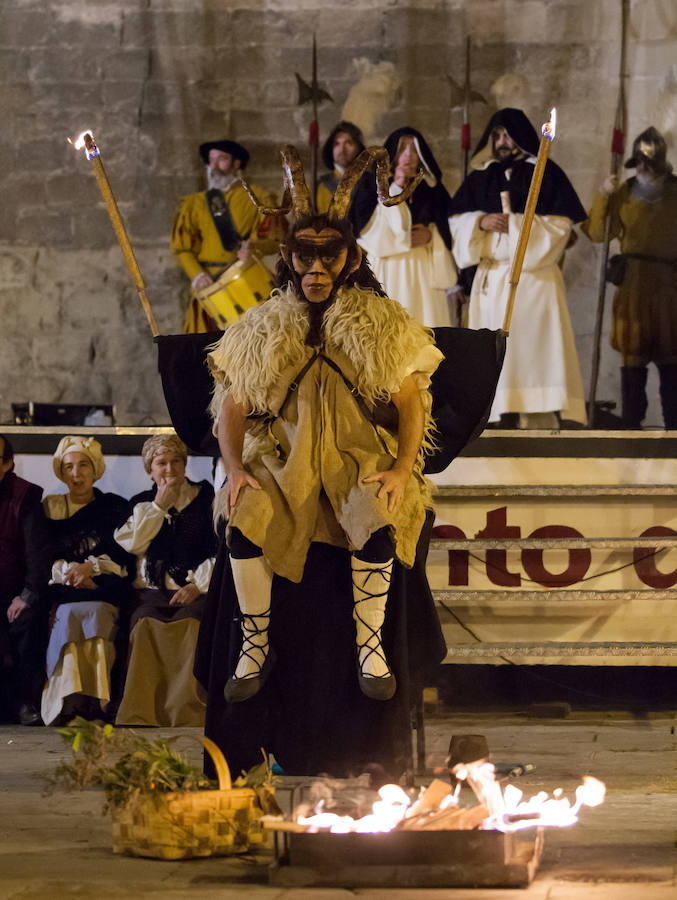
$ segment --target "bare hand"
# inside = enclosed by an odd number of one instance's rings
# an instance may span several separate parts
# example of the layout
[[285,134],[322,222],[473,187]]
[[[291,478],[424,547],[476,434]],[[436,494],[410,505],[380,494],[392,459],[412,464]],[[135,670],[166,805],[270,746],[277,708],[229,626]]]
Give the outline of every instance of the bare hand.
[[209,288],[212,283],[213,285],[213,280],[209,274],[204,272],[198,276],[194,279],[192,287],[196,291],[200,291]]
[[227,476],[223,488],[226,493],[226,511],[229,516],[235,504],[241,488],[248,485],[257,490],[262,489],[257,480],[252,476],[243,468],[239,468],[227,472]]
[[395,512],[401,503],[404,496],[405,489],[411,475],[410,471],[395,465],[392,469],[385,471],[372,474],[363,478],[363,483],[367,483],[380,482],[381,485],[376,494],[377,498],[387,497],[388,501],[387,512]]
[[10,623],[14,622],[29,605],[28,603],[22,600],[20,596],[15,596],[11,602],[7,610],[7,618]]
[[163,510],[168,511],[171,507],[175,506],[178,501],[180,490],[184,480],[184,476],[172,476],[168,477],[163,477],[158,484],[154,503]]
[[422,224],[414,224],[411,229],[411,248],[427,245],[432,239],[432,232],[428,227]]
[[253,255],[254,251],[250,248],[249,241],[243,241],[237,253],[238,260],[244,261],[248,260]]
[[189,583],[176,591],[169,602],[169,605],[182,606],[186,606],[194,602],[201,593],[199,589],[195,584]]
[[504,233],[508,233],[509,227],[509,214],[505,213],[493,213],[486,214],[480,219],[479,226],[481,230],[489,232]]
[[92,579],[94,572],[94,567],[92,563],[87,561],[83,563],[72,563],[67,569],[64,576],[64,583],[75,588],[82,589],[96,589],[97,586]]
[[619,184],[619,176],[615,174],[609,174],[605,179],[602,187],[602,191],[605,195],[609,196],[615,192],[618,188]]

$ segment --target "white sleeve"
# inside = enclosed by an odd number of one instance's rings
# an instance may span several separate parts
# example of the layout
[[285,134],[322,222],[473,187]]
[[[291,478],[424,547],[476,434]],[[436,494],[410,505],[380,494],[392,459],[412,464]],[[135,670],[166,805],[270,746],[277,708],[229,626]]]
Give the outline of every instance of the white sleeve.
[[145,501],[136,504],[133,509],[132,514],[125,523],[114,532],[114,538],[126,551],[139,557],[144,555],[154,537],[158,534],[165,520],[169,518],[169,514],[151,501]]
[[86,561],[91,563],[94,568],[94,577],[103,574],[112,574],[122,578],[128,575],[126,568],[121,566],[112,560],[108,554],[103,554],[100,556],[89,556]]
[[50,581],[49,584],[63,584],[66,571],[70,565],[70,563],[63,559],[53,561]]
[[[556,265],[564,252],[571,232],[572,222],[568,217],[551,215],[535,215],[533,221],[526,249],[523,266],[524,270],[534,270],[548,266]],[[509,242],[511,259],[516,248],[523,219],[523,214],[510,214],[509,221]]]
[[411,250],[411,215],[408,208],[404,203],[391,207],[385,207],[381,204],[377,203],[374,213],[358,238],[358,242],[370,256],[381,258],[403,253]]
[[187,581],[194,584],[199,589],[201,594],[207,593],[209,586],[216,558],[212,557],[205,560],[197,566],[196,570],[190,570],[187,574]]
[[449,224],[452,236],[452,252],[458,268],[463,269],[471,266],[478,265],[485,249],[485,244],[488,233],[481,230],[478,224],[486,212],[482,211],[472,211],[450,217]]

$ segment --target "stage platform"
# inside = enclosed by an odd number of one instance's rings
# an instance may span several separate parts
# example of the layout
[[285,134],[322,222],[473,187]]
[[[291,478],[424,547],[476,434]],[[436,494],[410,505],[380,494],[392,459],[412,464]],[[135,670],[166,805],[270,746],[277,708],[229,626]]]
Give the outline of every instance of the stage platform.
[[[655,666],[677,665],[677,431],[503,431],[495,429],[481,435],[443,472],[435,476],[436,529],[428,560],[428,571],[448,645],[447,663]],[[150,485],[139,455],[144,440],[162,427],[63,428],[3,426],[15,448],[17,472],[52,493],[64,490],[51,469],[51,453],[66,432],[95,435],[102,444],[108,467],[98,486],[128,497]],[[188,477],[212,479],[212,459],[194,456],[189,459]]]

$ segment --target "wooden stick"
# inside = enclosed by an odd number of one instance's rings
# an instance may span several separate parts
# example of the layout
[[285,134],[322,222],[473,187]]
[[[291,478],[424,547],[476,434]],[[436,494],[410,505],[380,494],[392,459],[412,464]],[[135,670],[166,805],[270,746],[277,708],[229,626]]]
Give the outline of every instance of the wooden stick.
[[93,163],[96,179],[103,198],[126,263],[137,291],[148,322],[154,337],[158,336],[159,330],[147,296],[142,276],[123,223],[101,159],[99,150],[91,134],[87,133],[84,138],[88,159]]
[[532,177],[515,254],[509,279],[510,289],[503,327],[504,332],[509,333],[510,324],[517,290],[532,224],[548,157],[551,143],[554,137],[554,132],[549,123],[543,126],[541,140],[537,160]]

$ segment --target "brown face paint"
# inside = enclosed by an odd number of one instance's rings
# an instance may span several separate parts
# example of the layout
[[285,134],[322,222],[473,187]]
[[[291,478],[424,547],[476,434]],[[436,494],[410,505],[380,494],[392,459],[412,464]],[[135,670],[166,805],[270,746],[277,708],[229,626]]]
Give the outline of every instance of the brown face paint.
[[288,243],[288,250],[294,270],[300,278],[302,291],[307,301],[315,303],[323,302],[329,298],[336,282],[344,268],[348,257],[348,250],[344,237],[333,228],[323,228],[319,233],[307,227],[298,231]]

